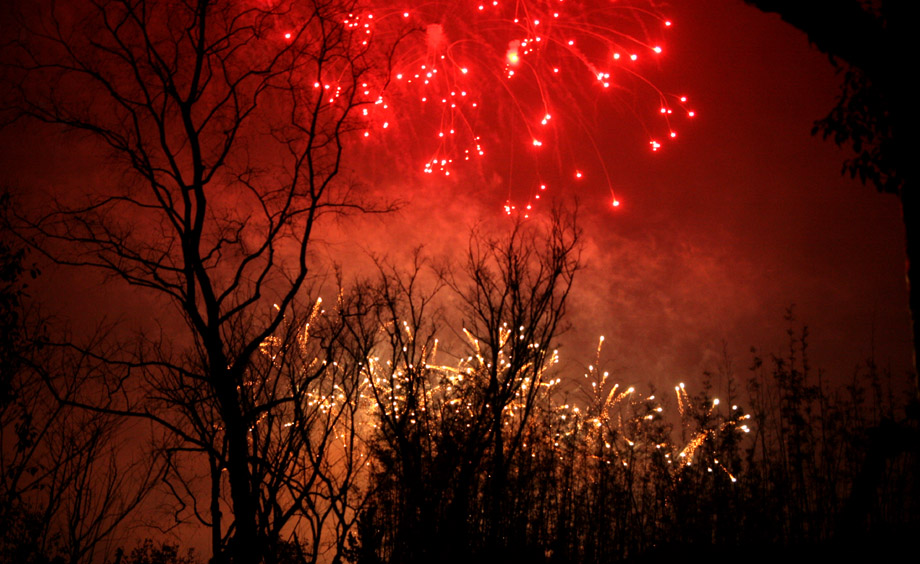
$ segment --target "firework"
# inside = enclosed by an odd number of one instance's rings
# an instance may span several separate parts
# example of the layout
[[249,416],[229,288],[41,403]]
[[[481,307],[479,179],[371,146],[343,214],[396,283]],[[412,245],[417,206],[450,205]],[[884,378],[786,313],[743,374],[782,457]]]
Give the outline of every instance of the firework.
[[[633,115],[644,128],[649,149],[657,152],[665,142],[677,138],[677,120],[694,116],[685,96],[666,94],[649,77],[666,51],[664,40],[671,23],[648,1],[624,2],[595,2],[571,0],[428,2],[398,8],[356,7],[341,22],[356,44],[367,47],[372,71],[358,89],[362,102],[359,130],[362,137],[418,159],[418,169],[427,174],[449,176],[462,167],[499,176],[507,195],[503,211],[527,216],[547,192],[581,181],[607,184],[611,206],[619,206],[602,149],[595,140],[595,133],[628,124],[631,119],[618,120],[616,116]],[[332,80],[315,82],[314,88],[322,90],[331,105],[336,103],[342,88]],[[587,166],[601,171],[592,178],[586,174]]]

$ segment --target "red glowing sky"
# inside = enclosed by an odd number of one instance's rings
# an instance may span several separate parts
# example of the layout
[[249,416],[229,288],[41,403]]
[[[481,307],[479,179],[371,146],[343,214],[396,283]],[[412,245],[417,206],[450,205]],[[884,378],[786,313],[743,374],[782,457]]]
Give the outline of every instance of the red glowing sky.
[[[654,153],[647,149],[645,131],[601,102],[588,111],[597,125],[597,138],[621,206],[611,211],[606,181],[571,182],[560,190],[578,194],[586,236],[585,269],[577,283],[565,356],[577,364],[590,364],[598,335],[605,335],[608,366],[623,381],[670,387],[677,379],[691,379],[718,364],[724,341],[740,374],[750,365],[750,346],[781,355],[786,346],[784,312],[793,304],[798,323],[810,326],[813,363],[845,378],[875,350],[876,360],[900,374],[910,366],[909,332],[904,275],[903,229],[897,200],[839,174],[847,152],[810,135],[813,121],[825,116],[835,101],[839,80],[827,57],[809,45],[803,33],[737,0],[675,1],[665,13],[674,21],[661,63],[662,90],[686,92],[700,115],[692,124],[682,124],[679,140]],[[411,188],[398,179],[382,179],[412,204],[400,214],[401,220],[379,227],[395,241],[414,240],[436,250],[464,244],[465,228],[489,216],[505,197],[501,188],[460,186],[439,178]],[[494,184],[504,186],[504,174]]]
[[[811,327],[814,362],[845,377],[875,348],[877,360],[901,374],[910,364],[908,315],[904,273],[903,231],[897,201],[839,175],[846,152],[810,136],[811,123],[831,109],[839,81],[826,57],[809,46],[802,33],[738,0],[674,0],[664,13],[673,21],[660,63],[662,90],[687,93],[699,114],[692,124],[681,125],[679,139],[652,153],[642,126],[602,99],[584,111],[622,206],[612,211],[608,184],[596,163],[586,162],[584,181],[559,186],[554,195],[565,200],[577,193],[585,236],[584,265],[570,306],[572,328],[563,339],[563,355],[572,363],[590,364],[598,335],[605,335],[607,364],[619,381],[668,387],[716,367],[725,341],[739,373],[749,364],[749,346],[781,353],[785,336],[784,309],[794,302],[797,318]],[[402,160],[387,153],[365,156],[378,173],[373,189],[407,202],[395,215],[348,221],[342,234],[329,234],[331,256],[343,262],[360,248],[399,255],[410,246],[424,243],[433,254],[462,250],[470,226],[483,221],[501,221],[508,175],[528,175],[526,162],[481,175],[477,183],[401,170]],[[63,190],[106,174],[76,146],[39,128],[29,132],[17,127],[1,133],[0,184],[28,191],[50,186]],[[100,294],[90,279],[69,286],[69,299],[87,304],[77,293]],[[60,294],[48,275],[35,288]]]

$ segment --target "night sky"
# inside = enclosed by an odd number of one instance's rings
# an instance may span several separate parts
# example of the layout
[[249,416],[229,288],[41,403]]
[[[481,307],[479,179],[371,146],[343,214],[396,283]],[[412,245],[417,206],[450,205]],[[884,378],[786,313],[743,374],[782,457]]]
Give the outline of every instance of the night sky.
[[[720,363],[723,340],[739,374],[750,364],[749,347],[780,353],[785,345],[785,309],[794,303],[797,320],[810,326],[813,363],[845,378],[875,348],[876,359],[899,375],[909,368],[910,358],[903,233],[897,200],[839,174],[847,152],[810,135],[812,123],[831,109],[840,80],[826,56],[809,46],[802,32],[737,0],[674,0],[665,12],[673,21],[654,81],[663,91],[687,93],[698,115],[692,123],[681,123],[679,140],[650,152],[642,124],[602,97],[583,112],[622,206],[612,210],[607,182],[598,180],[599,165],[586,157],[584,182],[558,182],[551,197],[567,203],[578,197],[584,239],[583,264],[570,305],[570,329],[561,339],[564,360],[577,366],[592,363],[597,337],[604,334],[606,367],[622,382],[669,387],[682,380],[691,382]],[[451,179],[401,169],[405,159],[387,152],[363,157],[381,172],[377,178],[352,163],[352,172],[379,195],[397,198],[405,204],[397,214],[344,220],[323,234],[326,254],[339,262],[358,262],[365,251],[388,254],[399,261],[414,245],[423,244],[433,256],[464,250],[471,226],[508,224],[502,210],[510,175],[525,175],[528,162]],[[6,128],[0,141],[0,183],[34,195],[43,190],[61,193],[115,177],[93,151],[40,126]],[[35,296],[78,316],[100,316],[104,311],[97,279],[85,274],[62,291],[58,272],[50,268],[34,288]],[[131,290],[106,289],[107,304],[128,304]]]
[[[48,520],[36,540],[56,538],[58,522],[96,528],[93,512],[128,519],[100,536],[102,552],[147,536],[180,541],[221,562],[253,562],[309,547],[325,562],[343,555],[398,562],[513,560],[582,561],[577,555],[667,558],[662,549],[738,550],[822,548],[894,550],[882,537],[916,529],[911,445],[916,429],[898,419],[912,364],[903,225],[899,200],[840,174],[850,152],[810,133],[833,107],[843,78],[801,31],[738,0],[568,0],[386,3],[375,14],[339,4],[245,0],[157,20],[174,3],[150,3],[151,18],[133,22],[134,6],[102,8],[126,35],[92,41],[100,27],[77,27],[66,52],[88,51],[87,59],[118,87],[108,90],[77,72],[17,68],[18,57],[53,58],[52,70],[68,64],[50,40],[17,50],[13,38],[53,12],[26,0],[21,28],[0,26],[1,79],[21,82],[0,97],[0,189],[13,193],[19,237],[53,234],[35,246],[69,260],[101,261],[109,270],[55,265],[37,249],[26,255],[42,272],[26,282],[28,339],[10,330],[13,377],[5,379],[3,447],[18,457],[0,467],[30,479],[0,493],[20,504],[10,521]],[[486,249],[481,270],[467,265],[474,241],[501,239],[520,226],[548,227],[554,208],[577,211],[581,264],[554,342],[562,362],[553,368],[544,334],[527,335],[525,324],[552,324],[556,310],[540,311],[540,284],[495,281],[530,310],[516,318],[487,298],[456,295],[497,271]],[[55,96],[77,124],[113,133],[115,151],[92,135],[23,119],[5,124],[10,99],[41,115]],[[381,291],[381,277],[422,265],[421,283],[442,292],[415,320],[406,295]],[[197,30],[245,43],[204,56],[208,88],[192,86]],[[809,380],[800,382],[796,369],[770,370],[807,328]],[[865,367],[870,359],[894,377],[891,389],[879,383]],[[66,30],[87,3],[59,3]],[[149,51],[148,33],[171,33],[163,55]],[[242,124],[228,100],[258,100]],[[101,54],[106,41],[128,46],[128,53]],[[75,550],[63,536],[41,551]],[[228,131],[238,131],[225,162],[220,156]],[[333,169],[334,188],[310,200]],[[346,112],[346,135],[329,125]],[[137,489],[137,506],[115,507]],[[746,378],[762,358],[762,381]],[[188,124],[207,132],[199,146]],[[436,357],[425,332],[436,327]],[[563,1],[567,17],[550,22]],[[357,213],[361,204],[385,213]]]
[[[716,370],[722,361],[724,342],[737,375],[747,372],[752,345],[766,354],[781,354],[788,349],[786,309],[794,304],[795,326],[809,325],[811,363],[844,380],[874,352],[876,361],[899,375],[910,369],[910,338],[904,270],[903,228],[897,200],[840,174],[847,151],[811,135],[812,124],[832,109],[841,79],[826,56],[809,45],[804,34],[778,19],[736,0],[676,1],[664,13],[674,21],[656,77],[663,91],[687,94],[699,117],[681,124],[679,139],[654,153],[648,149],[644,128],[603,97],[586,114],[597,126],[596,138],[621,206],[612,210],[606,182],[563,182],[563,198],[577,195],[585,237],[584,262],[571,303],[571,330],[562,338],[563,356],[577,370],[593,361],[598,335],[605,335],[605,365],[620,381],[669,388],[678,380],[695,381],[704,370]],[[408,240],[424,245],[435,254],[465,249],[468,226],[497,221],[508,173],[502,173],[496,185],[477,188],[435,177],[420,183],[386,179],[387,188],[410,203],[396,218],[372,220],[372,234],[358,244],[380,253],[398,254]],[[585,157],[586,169],[600,175],[600,169]]]

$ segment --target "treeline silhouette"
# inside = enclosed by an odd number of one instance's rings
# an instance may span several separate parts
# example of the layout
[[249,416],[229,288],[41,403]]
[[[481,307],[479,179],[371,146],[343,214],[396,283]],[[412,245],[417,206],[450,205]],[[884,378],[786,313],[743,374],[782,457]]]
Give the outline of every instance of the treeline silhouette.
[[[666,394],[644,394],[610,385],[610,378],[593,368],[587,375],[587,392],[543,385],[532,402],[526,423],[520,425],[513,401],[501,416],[501,433],[484,440],[475,437],[468,417],[486,397],[480,390],[454,387],[440,399],[419,395],[413,402],[433,407],[416,413],[415,431],[395,438],[384,433],[374,441],[375,468],[370,499],[359,520],[352,558],[359,562],[497,561],[609,562],[679,554],[733,554],[747,559],[781,554],[784,549],[842,550],[867,548],[871,538],[883,543],[870,549],[882,555],[908,543],[918,521],[916,424],[904,425],[903,400],[893,390],[891,375],[870,362],[855,373],[847,386],[837,387],[808,365],[806,329],[791,334],[788,355],[755,360],[748,376],[707,375],[699,392],[689,393],[682,383]],[[452,384],[441,376],[430,375],[441,393]],[[723,396],[716,397],[715,381],[721,379]]]
[[[578,234],[573,218],[558,217],[550,226],[519,225],[503,237],[473,236],[463,268],[429,268],[420,257],[408,271],[379,262],[378,275],[339,289],[335,303],[294,309],[276,333],[264,342],[239,390],[256,413],[250,428],[250,464],[260,498],[259,562],[277,563],[350,561],[355,563],[508,562],[589,563],[670,559],[704,555],[751,559],[780,557],[787,553],[851,556],[860,550],[878,554],[908,546],[918,523],[918,433],[907,381],[869,361],[845,378],[811,367],[808,332],[788,312],[788,349],[778,356],[752,352],[751,367],[738,371],[727,353],[721,365],[694,383],[665,390],[616,382],[623,377],[603,371],[603,338],[594,363],[578,373],[560,366],[554,346],[566,312],[566,302],[578,264]],[[149,526],[118,533],[153,494],[174,499],[176,524],[196,522],[181,511],[192,504],[206,505],[217,515],[227,507],[223,453],[189,447],[180,442],[151,441],[149,463],[126,462],[120,454],[119,424],[137,415],[110,403],[87,404],[81,393],[111,381],[115,363],[89,362],[101,357],[71,344],[55,344],[23,314],[22,254],[4,247],[3,318],[11,328],[3,345],[3,503],[0,512],[0,557],[9,562],[116,562],[120,564],[189,564],[203,559],[183,552]],[[191,387],[173,387],[165,376],[149,394],[205,418],[204,428],[220,444],[222,427],[208,419]],[[210,561],[239,562],[231,540],[233,525],[213,521],[209,531],[220,551]],[[194,481],[196,459],[209,461],[211,481]],[[130,399],[137,414],[157,403]],[[124,538],[153,537],[132,549]],[[126,549],[105,549],[117,541]]]

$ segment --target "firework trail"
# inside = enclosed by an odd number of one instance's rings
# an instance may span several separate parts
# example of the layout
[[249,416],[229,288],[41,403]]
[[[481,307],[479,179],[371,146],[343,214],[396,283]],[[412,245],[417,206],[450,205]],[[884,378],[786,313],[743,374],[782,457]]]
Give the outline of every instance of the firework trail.
[[[685,96],[663,93],[650,78],[665,50],[664,38],[673,23],[662,15],[651,0],[633,2],[561,0],[462,1],[458,2],[417,2],[400,6],[356,5],[341,24],[363,44],[380,48],[371,58],[375,69],[361,85],[360,136],[418,160],[418,169],[428,174],[450,176],[462,167],[499,174],[507,191],[504,213],[527,216],[547,192],[581,181],[607,183],[613,207],[619,205],[602,151],[593,137],[600,130],[632,125],[611,117],[611,107],[623,114],[624,107],[644,129],[650,151],[677,137],[676,122],[694,116]],[[317,81],[313,86],[329,94],[329,104],[336,103],[339,85]],[[588,167],[600,168],[603,178],[588,178]],[[600,119],[585,111],[594,108]]]

